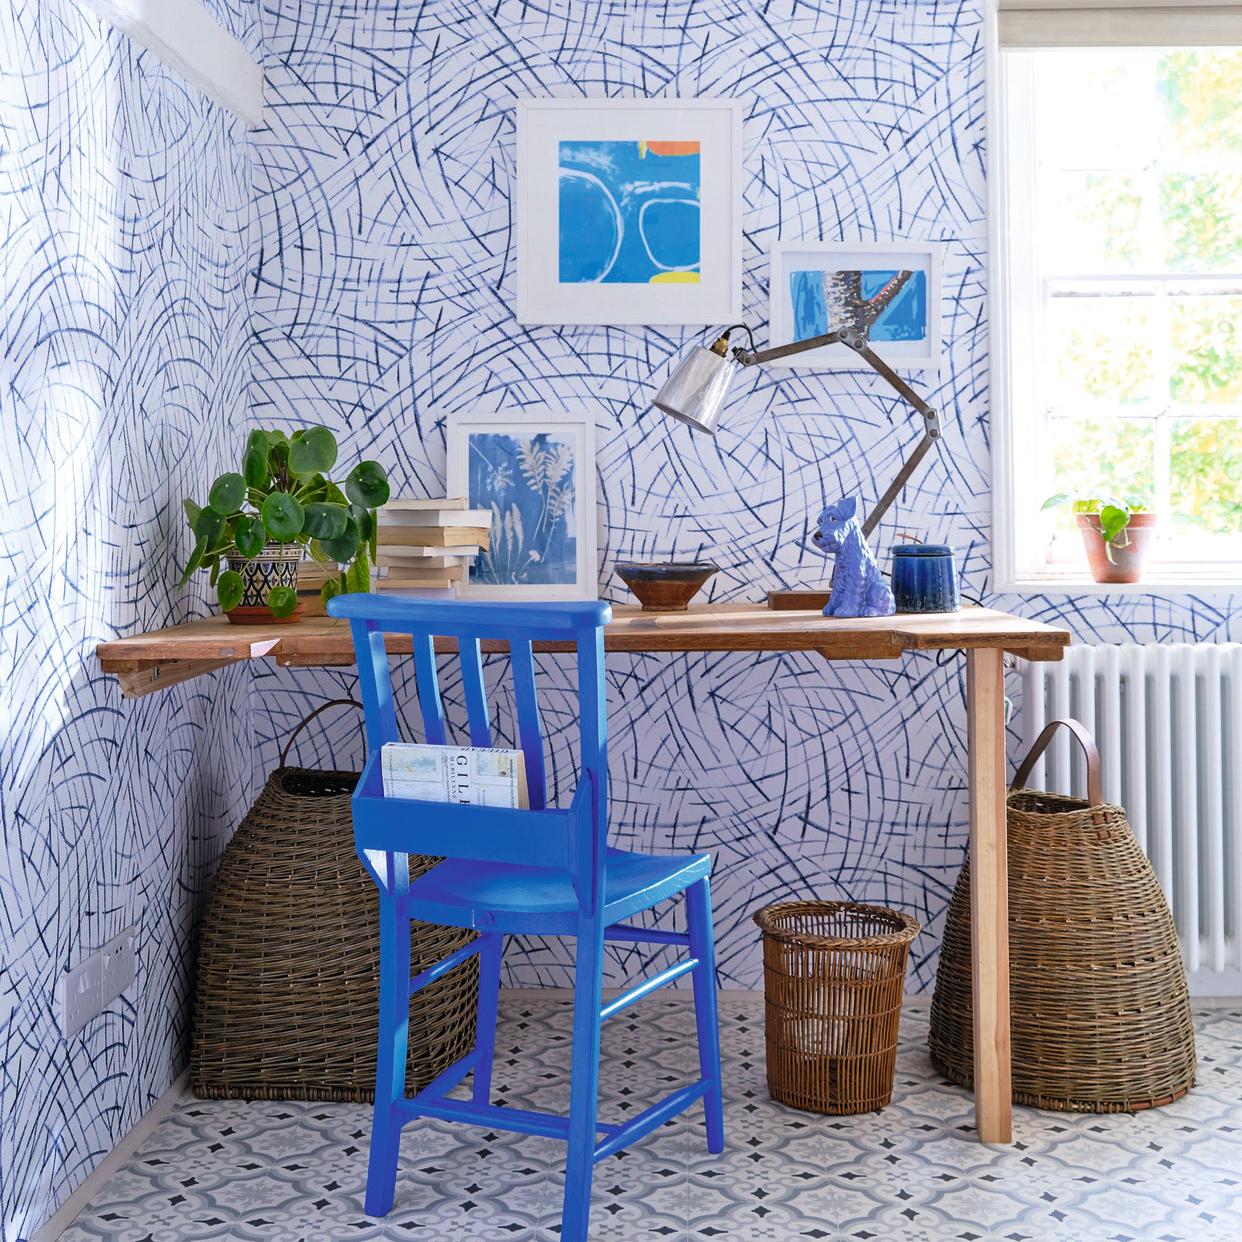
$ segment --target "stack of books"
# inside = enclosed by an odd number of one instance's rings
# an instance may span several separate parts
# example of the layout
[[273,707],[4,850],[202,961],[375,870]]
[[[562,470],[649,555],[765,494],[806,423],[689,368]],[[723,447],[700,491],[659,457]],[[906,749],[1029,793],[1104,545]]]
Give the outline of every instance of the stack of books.
[[[308,557],[299,564],[297,579],[297,592],[304,616],[322,616],[327,614],[322,600],[321,589],[331,571],[327,570],[317,562]],[[339,567],[334,567],[335,571],[332,576],[339,577]]]
[[440,499],[393,499],[378,511],[377,576],[376,589],[381,592],[414,595],[455,595],[457,586],[467,577],[470,565],[481,550],[489,548],[491,513],[486,509],[467,509],[467,500],[460,498]]

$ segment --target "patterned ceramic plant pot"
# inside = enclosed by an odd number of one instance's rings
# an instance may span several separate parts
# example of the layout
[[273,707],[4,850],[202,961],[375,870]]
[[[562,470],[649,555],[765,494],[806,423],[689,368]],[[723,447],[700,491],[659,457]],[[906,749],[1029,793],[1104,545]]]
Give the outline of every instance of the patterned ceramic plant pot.
[[268,592],[272,587],[281,586],[297,589],[298,569],[305,553],[304,546],[297,543],[283,544],[273,543],[265,546],[259,555],[252,560],[230,555],[227,559],[228,568],[239,573],[243,583],[243,595],[240,603],[226,614],[230,621],[236,624],[257,624],[290,623],[301,620],[303,605],[300,601],[292,614],[278,618],[273,615],[266,602]]

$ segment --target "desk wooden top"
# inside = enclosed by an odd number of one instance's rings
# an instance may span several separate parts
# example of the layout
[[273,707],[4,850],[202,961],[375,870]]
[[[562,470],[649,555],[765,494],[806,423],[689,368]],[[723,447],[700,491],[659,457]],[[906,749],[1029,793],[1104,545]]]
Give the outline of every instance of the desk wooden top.
[[[996,648],[1034,660],[1058,660],[1071,637],[1065,630],[994,610],[971,607],[954,614],[926,614],[854,619],[825,618],[817,611],[780,611],[755,603],[694,605],[684,613],[646,613],[634,606],[614,606],[613,619],[605,631],[605,648],[611,652],[652,653],[752,651],[813,651],[829,659],[874,660],[896,659],[907,651],[982,648]],[[286,666],[345,666],[355,661],[347,623],[330,617],[310,617],[296,623],[259,626],[234,625],[220,616],[98,644],[96,651],[103,671],[120,675],[127,695],[143,694],[240,660],[269,657]],[[410,652],[409,640],[393,634],[388,647],[395,654]],[[504,651],[505,644],[484,644],[484,650]],[[556,644],[543,644],[545,650],[556,650]]]

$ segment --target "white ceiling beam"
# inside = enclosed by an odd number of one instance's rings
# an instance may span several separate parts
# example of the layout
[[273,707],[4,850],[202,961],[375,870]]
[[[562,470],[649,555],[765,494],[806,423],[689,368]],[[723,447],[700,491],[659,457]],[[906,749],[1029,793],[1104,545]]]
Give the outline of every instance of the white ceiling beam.
[[239,40],[224,30],[200,0],[79,0],[217,101],[254,127],[261,123],[263,103],[263,70]]

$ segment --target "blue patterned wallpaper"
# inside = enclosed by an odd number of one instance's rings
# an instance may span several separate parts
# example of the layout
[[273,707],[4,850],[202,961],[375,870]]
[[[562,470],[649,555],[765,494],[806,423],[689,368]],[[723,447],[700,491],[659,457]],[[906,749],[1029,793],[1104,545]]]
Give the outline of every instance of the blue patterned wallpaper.
[[[945,245],[946,366],[935,397],[946,413],[948,451],[929,464],[880,540],[885,548],[900,528],[962,547],[971,591],[986,589],[987,490],[982,8],[978,2],[755,5],[737,0],[476,5],[462,0],[415,4],[282,1],[264,6],[268,125],[254,135],[261,253],[254,280],[255,410],[267,418],[328,421],[344,430],[348,451],[376,453],[408,494],[444,494],[444,410],[588,409],[597,420],[602,586],[615,601],[627,594],[610,569],[617,560],[705,555],[724,567],[710,587],[713,599],[759,599],[768,588],[823,582],[824,560],[802,547],[808,514],[846,491],[877,495],[920,430],[879,382],[862,373],[750,372],[718,438],[700,438],[647,409],[654,372],[663,375],[692,331],[599,327],[521,329],[513,320],[514,99],[524,96],[724,95],[745,101],[745,303],[748,320],[762,328],[767,312],[767,250],[778,237],[931,238]],[[750,912],[765,901],[812,893],[895,902],[934,926],[916,949],[917,984],[931,981],[939,922],[963,853],[961,668],[925,657],[868,669],[828,664],[811,655],[613,657],[609,660],[613,838],[640,848],[715,849],[723,984],[754,988],[761,969]],[[265,755],[307,706],[352,684],[352,676],[263,669],[257,682],[256,725],[269,735]],[[513,982],[566,984],[567,949],[535,941],[511,953]],[[355,725],[345,720],[316,733],[303,754],[357,758]],[[557,775],[572,777],[568,747],[557,741]],[[548,658],[545,678],[563,686],[567,671]],[[557,721],[569,700],[552,696]]]
[[[685,0],[489,4],[275,0],[263,8],[269,126],[255,134],[260,250],[254,285],[255,410],[266,417],[334,423],[352,451],[377,454],[408,494],[444,494],[445,410],[588,409],[597,420],[602,589],[616,601],[628,596],[610,569],[620,559],[708,556],[724,567],[710,588],[712,599],[759,599],[770,588],[823,582],[824,562],[802,546],[809,514],[844,492],[876,497],[919,431],[883,384],[863,373],[747,372],[717,439],[701,438],[648,410],[653,372],[662,378],[692,331],[604,327],[522,328],[514,323],[514,100],[521,97],[730,96],[745,101],[744,294],[747,320],[766,328],[768,251],[775,239],[933,239],[944,245],[945,366],[931,399],[945,413],[945,446],[924,467],[879,535],[881,561],[901,531],[959,547],[968,595],[991,598],[982,0],[858,0],[850,4]],[[931,985],[944,912],[966,841],[961,662],[921,656],[867,670],[799,654],[610,658],[613,838],[638,848],[715,850],[723,984],[755,988],[762,970],[750,912],[767,901],[813,894],[897,903],[929,926],[913,951],[913,986]],[[1069,625],[1081,639],[1138,640],[1229,637],[1233,602],[1122,595],[999,600],[1003,607]],[[279,740],[312,704],[351,688],[352,676],[262,669],[255,715],[269,763]],[[533,942],[510,953],[512,982],[567,984],[569,956],[562,945]],[[344,718],[311,732],[304,758],[358,759],[356,725]],[[562,789],[573,779],[568,732],[553,749]],[[546,659],[545,679],[565,689],[566,669]],[[557,727],[570,700],[553,692]],[[497,707],[507,727],[512,717],[502,689]],[[503,688],[502,660],[490,672]]]
[[[95,640],[201,613],[202,599],[170,589],[184,541],[176,502],[214,476],[248,420],[333,423],[347,456],[378,455],[408,494],[443,494],[445,410],[558,408],[591,410],[597,421],[602,587],[616,601],[627,597],[610,568],[618,559],[708,555],[721,564],[712,599],[757,599],[771,587],[823,582],[823,563],[801,546],[808,514],[843,492],[874,497],[918,434],[902,406],[865,373],[751,372],[714,442],[651,414],[648,395],[693,332],[623,328],[518,328],[513,321],[513,100],[523,96],[721,95],[745,100],[745,310],[763,335],[768,249],[776,238],[935,239],[945,244],[946,365],[934,397],[945,413],[946,441],[885,526],[881,555],[900,531],[959,545],[970,593],[990,590],[982,0],[860,0],[850,4],[729,0],[556,0],[539,7],[517,0],[267,0],[210,0],[220,21],[266,62],[268,123],[247,138],[237,122],[68,0],[0,0],[0,261],[5,307],[0,373],[0,557],[3,563],[0,919],[0,1242],[21,1237],[65,1197],[185,1063],[193,925],[213,862],[288,729],[311,706],[352,687],[352,675],[259,668],[215,675],[130,704],[89,657]],[[942,916],[965,846],[960,665],[921,656],[867,670],[797,655],[611,658],[613,837],[622,845],[715,851],[723,983],[755,988],[761,971],[750,912],[765,901],[814,893],[902,904],[930,926],[914,950],[914,985],[931,983]],[[1000,600],[1003,605],[1112,640],[1239,638],[1234,600],[1127,596]],[[71,1045],[59,1041],[53,1004],[55,976],[132,921],[140,927],[138,988]],[[543,659],[554,776],[562,791],[573,783],[570,671]],[[569,960],[564,945],[516,945],[512,982],[566,984]],[[358,760],[356,724],[324,718],[299,751],[305,762]],[[488,666],[503,730],[512,724],[503,660]]]
[[[249,154],[241,124],[72,0],[0,0],[0,635],[0,1237],[6,1242],[28,1236],[136,1122],[186,1064],[194,929],[213,864],[248,801],[252,780],[246,673],[221,673],[137,702],[122,702],[116,680],[99,674],[92,649],[102,639],[178,621],[206,610],[197,593],[175,591],[176,563],[186,552],[179,501],[222,468],[221,452],[244,416],[249,328],[245,300],[251,194]],[[138,929],[136,985],[72,1041],[60,1038],[55,984],[61,973],[131,923]],[[227,0],[231,17],[256,47],[258,29],[251,0]]]

